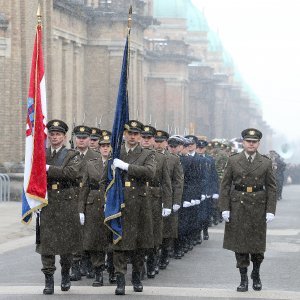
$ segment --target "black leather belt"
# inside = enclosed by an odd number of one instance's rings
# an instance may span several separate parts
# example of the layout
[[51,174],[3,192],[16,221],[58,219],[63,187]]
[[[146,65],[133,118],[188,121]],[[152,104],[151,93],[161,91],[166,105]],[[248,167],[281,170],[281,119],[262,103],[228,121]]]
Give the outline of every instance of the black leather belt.
[[236,190],[249,193],[256,192],[264,190],[264,186],[261,185],[255,186],[238,185],[235,185],[235,190]]

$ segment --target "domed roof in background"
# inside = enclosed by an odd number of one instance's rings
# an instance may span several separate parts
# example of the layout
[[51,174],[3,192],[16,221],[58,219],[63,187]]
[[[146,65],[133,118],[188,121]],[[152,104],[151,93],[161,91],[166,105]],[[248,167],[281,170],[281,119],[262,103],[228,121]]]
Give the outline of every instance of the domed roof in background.
[[221,40],[219,36],[219,34],[214,31],[210,29],[208,32],[208,37],[209,43],[208,50],[214,52],[219,52],[223,51],[223,46]]
[[206,19],[202,13],[198,10],[190,0],[153,0],[153,16],[156,18],[181,18],[187,20],[188,31],[208,31],[209,29]]

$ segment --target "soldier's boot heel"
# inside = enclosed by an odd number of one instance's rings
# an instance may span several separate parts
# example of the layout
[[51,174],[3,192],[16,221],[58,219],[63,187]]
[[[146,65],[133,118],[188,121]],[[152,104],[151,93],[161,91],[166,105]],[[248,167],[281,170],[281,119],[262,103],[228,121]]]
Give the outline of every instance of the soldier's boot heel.
[[123,274],[118,273],[116,277],[117,285],[117,286],[115,290],[115,295],[125,295],[125,275]]
[[61,291],[68,291],[70,289],[71,285],[70,279],[69,270],[62,270],[61,276],[62,274],[61,287]]
[[140,274],[139,272],[132,272],[132,281],[134,292],[142,292],[143,290],[143,285],[141,281]]
[[49,275],[50,274],[45,274],[45,287],[43,291],[43,294],[47,295],[54,294],[54,279],[53,274]]
[[244,292],[248,291],[248,283],[247,268],[240,268],[241,280],[240,284],[237,288],[237,291],[240,292]]
[[251,278],[253,281],[253,286],[252,284],[253,290],[258,291],[262,290],[262,284],[260,278],[260,263],[253,263],[253,270],[251,274]]
[[103,268],[101,267],[96,267],[95,270],[95,279],[93,283],[92,284],[93,287],[98,287],[103,286]]

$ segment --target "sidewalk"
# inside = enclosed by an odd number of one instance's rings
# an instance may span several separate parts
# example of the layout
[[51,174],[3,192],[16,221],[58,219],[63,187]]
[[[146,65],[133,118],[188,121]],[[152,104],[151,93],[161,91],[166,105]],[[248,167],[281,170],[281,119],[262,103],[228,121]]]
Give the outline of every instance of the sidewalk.
[[35,240],[35,220],[34,216],[29,226],[21,223],[21,218],[22,202],[0,202],[1,219],[0,226],[0,254],[11,250],[32,244],[34,244]]

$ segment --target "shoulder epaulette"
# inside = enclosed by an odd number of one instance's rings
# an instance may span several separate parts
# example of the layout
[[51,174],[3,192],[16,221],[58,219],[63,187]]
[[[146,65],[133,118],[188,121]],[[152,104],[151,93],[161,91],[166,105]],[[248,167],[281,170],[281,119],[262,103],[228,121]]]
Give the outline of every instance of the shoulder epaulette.
[[94,161],[99,159],[100,158],[97,157],[89,159],[89,161]]
[[240,153],[237,152],[235,153],[233,153],[229,156],[231,157]]
[[264,154],[261,154],[262,156],[270,160],[271,160],[271,158]]

